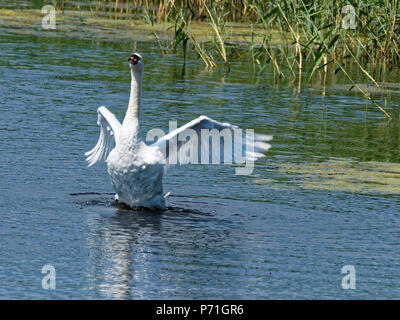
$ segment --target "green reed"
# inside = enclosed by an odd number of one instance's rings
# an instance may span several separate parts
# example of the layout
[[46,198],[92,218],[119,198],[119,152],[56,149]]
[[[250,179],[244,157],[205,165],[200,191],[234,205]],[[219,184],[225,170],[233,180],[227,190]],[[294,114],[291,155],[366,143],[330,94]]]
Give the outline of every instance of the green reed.
[[[207,67],[212,68],[221,63],[230,68],[227,44],[232,42],[226,28],[229,23],[237,22],[263,28],[262,40],[248,43],[248,57],[253,63],[253,70],[259,74],[266,70],[267,65],[272,65],[277,80],[290,76],[295,89],[300,92],[303,81],[311,81],[317,77],[325,84],[328,72],[336,73],[342,72],[365,97],[373,102],[390,119],[389,114],[371,99],[369,95],[361,89],[350,75],[348,69],[356,66],[366,79],[378,87],[385,72],[397,66],[400,61],[400,23],[399,0],[339,0],[335,1],[327,0],[220,0],[97,0],[93,9],[93,1],[81,1],[79,9],[83,9],[86,2],[91,6],[91,10],[107,12],[116,19],[125,18],[117,12],[143,17],[151,24],[166,22],[171,24],[175,34],[173,46],[166,46],[175,52],[181,47],[185,62],[188,46],[191,46]],[[210,24],[213,35],[212,40],[205,43],[198,40],[190,31],[190,21],[204,21]],[[57,5],[63,8],[78,9],[74,4],[63,0],[58,0]],[[312,67],[307,80],[302,76],[305,62]],[[352,23],[351,28],[344,28],[344,23]],[[158,35],[154,33],[156,39],[161,45]],[[355,10],[349,11],[349,4]],[[289,70],[288,74],[281,70]]]

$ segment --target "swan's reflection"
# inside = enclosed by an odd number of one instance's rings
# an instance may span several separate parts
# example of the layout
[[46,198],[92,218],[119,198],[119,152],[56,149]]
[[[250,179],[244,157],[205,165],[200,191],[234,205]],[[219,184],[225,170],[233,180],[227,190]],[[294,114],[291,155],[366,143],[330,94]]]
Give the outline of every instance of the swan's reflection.
[[[96,211],[91,210],[87,217],[89,231],[87,239],[89,252],[88,275],[90,285],[88,298],[125,299],[144,299],[166,297],[185,298],[199,295],[198,289],[203,287],[207,291],[210,286],[225,286],[223,281],[231,272],[224,274],[224,268],[232,269],[231,262],[237,258],[237,253],[233,252],[227,254],[226,250],[234,244],[232,234],[234,227],[231,221],[190,207],[193,206],[210,210],[210,204],[192,199],[188,202],[182,198],[181,200],[175,199],[175,204],[183,203],[183,208],[177,206],[162,213],[146,211],[127,211],[117,210],[112,207],[95,207]],[[226,262],[221,261],[222,257],[229,260],[228,267]]]
[[[118,210],[116,213],[105,215],[89,215],[88,220],[90,229],[90,233],[88,237],[88,245],[90,252],[90,264],[89,277],[91,285],[91,298],[124,299],[128,299],[132,297],[132,285],[137,281],[141,281],[148,278],[148,273],[151,266],[148,260],[151,255],[149,240],[154,233],[159,233],[161,229],[161,214],[153,212],[138,212]],[[141,289],[135,287],[134,297],[145,298],[144,294]]]

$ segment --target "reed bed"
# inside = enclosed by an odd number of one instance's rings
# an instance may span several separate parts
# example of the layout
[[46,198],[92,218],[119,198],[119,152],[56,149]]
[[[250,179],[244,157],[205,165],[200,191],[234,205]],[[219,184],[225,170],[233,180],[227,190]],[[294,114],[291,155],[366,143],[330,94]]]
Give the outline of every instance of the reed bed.
[[[142,17],[150,24],[163,23],[170,23],[175,33],[174,42],[170,45],[162,45],[157,34],[153,33],[163,50],[182,51],[185,62],[189,45],[209,69],[224,64],[229,72],[230,66],[228,47],[243,47],[243,44],[233,44],[226,26],[233,22],[246,24],[250,30],[254,27],[262,27],[263,33],[261,41],[248,41],[245,45],[245,56],[253,62],[253,71],[259,74],[263,72],[267,66],[272,65],[277,80],[290,76],[295,89],[300,92],[302,83],[316,77],[325,83],[328,72],[335,73],[342,72],[349,80],[364,96],[373,103],[390,119],[390,114],[380,106],[353,80],[348,71],[350,67],[356,66],[361,74],[378,88],[384,72],[396,68],[400,61],[400,23],[399,0],[344,1],[316,0],[185,0],[97,0],[76,2],[63,0],[56,0],[57,9],[90,10],[96,12],[107,12],[111,18],[122,19],[133,16]],[[194,21],[202,21],[211,24],[213,35],[212,40],[205,43],[200,41],[190,32],[190,24]],[[303,70],[306,62],[310,70],[305,78]]]

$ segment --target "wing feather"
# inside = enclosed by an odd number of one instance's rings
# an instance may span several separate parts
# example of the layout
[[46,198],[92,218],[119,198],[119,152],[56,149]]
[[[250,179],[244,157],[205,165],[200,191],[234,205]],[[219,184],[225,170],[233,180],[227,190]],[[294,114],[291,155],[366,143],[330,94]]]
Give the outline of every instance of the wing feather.
[[121,125],[117,118],[106,107],[102,106],[97,109],[98,117],[97,123],[100,127],[100,132],[98,140],[95,146],[89,151],[85,153],[86,159],[89,167],[101,160],[106,158],[114,146],[118,141],[121,128]]
[[[252,131],[242,130],[238,127],[227,123],[221,123],[205,116],[201,116],[172,131],[151,145],[158,147],[165,157],[167,166],[176,164],[179,165],[190,163],[230,163],[234,162],[238,163],[242,163],[249,160],[254,161],[265,156],[264,153],[271,147],[266,141],[273,140],[271,135],[256,134]],[[214,141],[210,136],[203,133],[208,131],[217,135],[216,141],[220,144],[214,145]]]

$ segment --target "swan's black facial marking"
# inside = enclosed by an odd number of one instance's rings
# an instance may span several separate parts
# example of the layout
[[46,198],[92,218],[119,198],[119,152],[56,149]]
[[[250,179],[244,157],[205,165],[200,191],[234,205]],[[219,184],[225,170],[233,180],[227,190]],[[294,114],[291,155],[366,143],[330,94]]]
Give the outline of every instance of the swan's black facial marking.
[[138,55],[134,54],[127,60],[132,64],[136,64],[135,65],[140,61],[140,57]]

